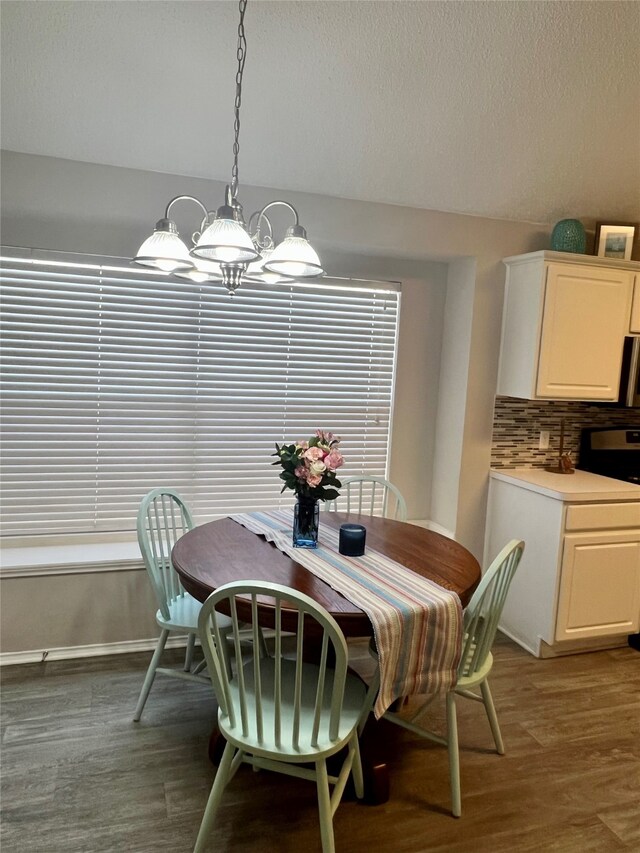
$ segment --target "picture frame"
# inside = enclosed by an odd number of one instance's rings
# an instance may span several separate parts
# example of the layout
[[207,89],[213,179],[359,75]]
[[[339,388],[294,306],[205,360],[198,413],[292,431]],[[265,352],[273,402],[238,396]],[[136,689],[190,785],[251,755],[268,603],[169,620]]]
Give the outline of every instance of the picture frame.
[[630,260],[632,255],[634,239],[637,225],[633,223],[612,223],[598,222],[596,224],[594,254],[598,256],[623,260]]

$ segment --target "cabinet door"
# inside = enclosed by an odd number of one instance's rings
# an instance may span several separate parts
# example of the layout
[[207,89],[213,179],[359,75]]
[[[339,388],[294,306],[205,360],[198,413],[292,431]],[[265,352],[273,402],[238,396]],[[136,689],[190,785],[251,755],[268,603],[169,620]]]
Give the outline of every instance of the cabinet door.
[[550,263],[548,266],[540,347],[536,393],[539,398],[614,401],[618,398],[624,336],[627,332],[631,307],[633,273],[601,267]]
[[640,530],[602,533],[569,534],[565,535],[556,626],[556,641],[633,633],[640,628]]
[[636,275],[635,278],[633,304],[631,317],[630,332],[636,334],[640,334],[640,275]]

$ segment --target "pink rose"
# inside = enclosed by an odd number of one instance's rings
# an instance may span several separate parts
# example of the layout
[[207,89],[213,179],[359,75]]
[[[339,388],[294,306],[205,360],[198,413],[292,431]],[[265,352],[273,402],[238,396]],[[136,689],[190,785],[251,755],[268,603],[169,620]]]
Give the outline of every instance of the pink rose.
[[305,466],[301,465],[301,466],[296,467],[294,473],[297,478],[303,480],[307,480],[308,471]]
[[323,458],[324,454],[322,450],[318,447],[310,447],[303,454],[304,458],[310,461],[315,461]]
[[316,486],[320,485],[322,479],[322,475],[309,474],[307,481],[308,485],[312,487],[316,487]]
[[325,457],[324,461],[327,467],[331,470],[335,470],[344,464],[344,459],[340,453],[340,452],[334,449]]

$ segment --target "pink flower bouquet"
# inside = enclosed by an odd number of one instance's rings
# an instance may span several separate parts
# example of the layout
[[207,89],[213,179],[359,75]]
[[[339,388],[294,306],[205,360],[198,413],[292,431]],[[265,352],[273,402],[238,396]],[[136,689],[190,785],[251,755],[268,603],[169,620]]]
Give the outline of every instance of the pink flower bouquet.
[[342,483],[337,479],[336,472],[345,462],[339,450],[340,438],[322,430],[317,430],[315,435],[308,441],[303,441],[297,444],[281,445],[276,444],[276,451],[273,455],[279,458],[272,464],[282,466],[282,471],[279,476],[284,482],[281,492],[288,488],[300,496],[324,500],[335,500],[339,495],[338,491]]

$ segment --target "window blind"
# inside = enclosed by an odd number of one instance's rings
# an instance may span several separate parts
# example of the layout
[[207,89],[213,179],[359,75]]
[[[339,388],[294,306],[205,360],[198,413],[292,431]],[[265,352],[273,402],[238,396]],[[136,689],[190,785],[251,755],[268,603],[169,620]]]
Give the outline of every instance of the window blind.
[[274,443],[308,438],[316,428],[329,429],[343,438],[344,476],[365,472],[384,476],[387,468],[400,292],[392,288],[323,282],[272,286],[245,284],[234,298],[219,285],[189,283],[110,262],[77,263],[45,257],[23,258],[4,250],[1,264],[3,379],[1,484],[4,535],[134,530],[139,499],[152,488],[169,485],[182,493],[199,523],[234,512],[293,503],[291,492],[280,495],[279,470],[271,466]]

